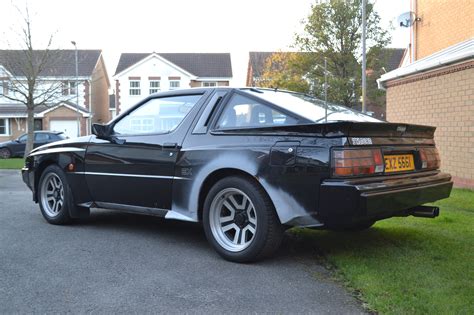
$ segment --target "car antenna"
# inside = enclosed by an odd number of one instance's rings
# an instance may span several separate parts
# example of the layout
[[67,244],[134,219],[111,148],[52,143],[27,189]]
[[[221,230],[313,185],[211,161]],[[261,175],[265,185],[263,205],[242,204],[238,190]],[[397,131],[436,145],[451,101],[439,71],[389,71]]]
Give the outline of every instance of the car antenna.
[[274,92],[277,92],[278,90],[278,86],[277,86],[274,88]]

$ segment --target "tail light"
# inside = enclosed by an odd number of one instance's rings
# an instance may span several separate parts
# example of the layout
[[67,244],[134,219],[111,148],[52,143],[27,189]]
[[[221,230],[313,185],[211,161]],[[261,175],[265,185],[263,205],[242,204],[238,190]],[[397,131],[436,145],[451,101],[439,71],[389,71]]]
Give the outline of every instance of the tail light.
[[440,161],[439,154],[437,148],[433,147],[428,147],[430,148],[420,148],[419,151],[422,164],[422,169],[438,169],[440,166]]
[[332,175],[336,177],[368,175],[383,173],[384,165],[381,150],[379,149],[334,149],[332,152],[331,168],[332,166]]

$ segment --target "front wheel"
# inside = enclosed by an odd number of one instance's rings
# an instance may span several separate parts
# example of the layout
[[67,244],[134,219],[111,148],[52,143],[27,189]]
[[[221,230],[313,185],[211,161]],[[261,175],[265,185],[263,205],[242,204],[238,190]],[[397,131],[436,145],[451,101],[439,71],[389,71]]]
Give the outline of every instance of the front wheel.
[[221,180],[214,185],[209,192],[205,201],[203,214],[204,228],[208,241],[221,256],[228,260],[236,262],[248,262],[258,260],[270,255],[279,247],[282,239],[283,229],[271,201],[263,189],[256,183],[241,176],[232,176]]
[[38,191],[39,203],[43,217],[50,223],[60,225],[69,223],[71,219],[69,208],[73,206],[72,195],[64,173],[57,165],[49,165],[44,171],[39,181]]

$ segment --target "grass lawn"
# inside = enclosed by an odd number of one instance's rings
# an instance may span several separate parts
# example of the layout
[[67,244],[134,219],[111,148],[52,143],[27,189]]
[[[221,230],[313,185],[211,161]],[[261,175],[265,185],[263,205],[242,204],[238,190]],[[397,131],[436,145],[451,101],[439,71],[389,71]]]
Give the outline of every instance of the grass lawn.
[[24,165],[24,159],[22,158],[12,158],[10,159],[0,159],[0,169],[21,169]]
[[433,219],[427,219],[411,217],[403,218],[394,218],[378,222],[371,229],[361,232],[335,232],[300,229],[291,230],[301,239],[315,244],[322,252],[329,265],[335,267],[336,273],[356,295],[360,297],[369,310],[376,311],[382,314],[474,314],[474,191],[454,189],[450,198],[434,203],[440,207],[440,217]]

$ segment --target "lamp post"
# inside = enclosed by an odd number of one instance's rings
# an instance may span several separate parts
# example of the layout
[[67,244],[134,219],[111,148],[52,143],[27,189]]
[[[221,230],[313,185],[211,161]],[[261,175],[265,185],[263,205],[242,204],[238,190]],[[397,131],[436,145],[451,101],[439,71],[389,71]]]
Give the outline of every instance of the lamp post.
[[366,114],[366,59],[366,0],[362,0],[362,112]]
[[77,46],[75,41],[71,41],[75,48],[75,70],[76,80],[75,84],[76,92],[76,101],[77,121],[77,137],[80,137],[80,121],[79,102],[79,95],[78,76],[78,53]]

